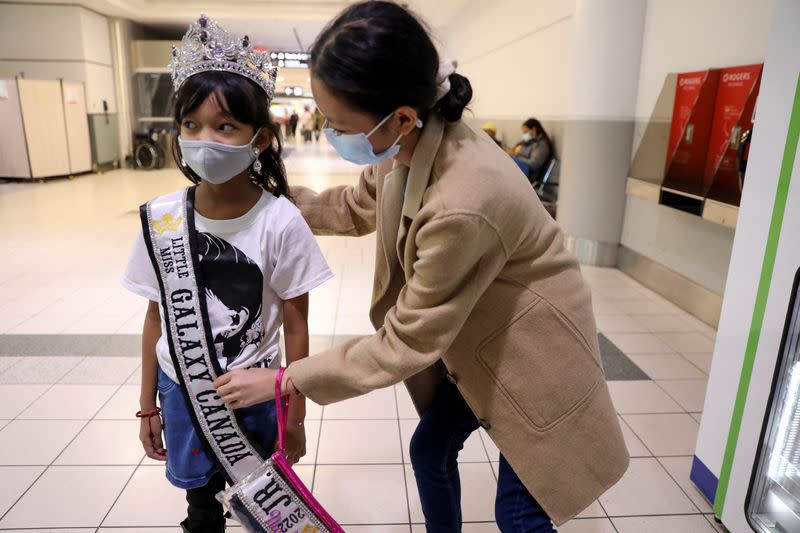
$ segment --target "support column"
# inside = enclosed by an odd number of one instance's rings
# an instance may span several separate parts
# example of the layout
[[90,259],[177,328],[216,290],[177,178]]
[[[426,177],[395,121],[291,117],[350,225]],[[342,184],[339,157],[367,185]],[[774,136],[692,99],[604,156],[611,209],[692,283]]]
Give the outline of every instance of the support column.
[[132,22],[119,18],[110,19],[112,63],[116,93],[118,120],[118,138],[120,167],[125,167],[126,157],[133,154],[133,136],[134,126],[133,122],[134,116],[131,91],[132,81],[132,70],[130,65],[131,29]]
[[558,220],[565,231],[567,247],[575,253],[582,264],[598,266],[616,266],[625,205],[625,186],[630,164],[646,8],[646,0],[575,0],[572,75],[568,93],[570,116],[565,125],[562,155]]

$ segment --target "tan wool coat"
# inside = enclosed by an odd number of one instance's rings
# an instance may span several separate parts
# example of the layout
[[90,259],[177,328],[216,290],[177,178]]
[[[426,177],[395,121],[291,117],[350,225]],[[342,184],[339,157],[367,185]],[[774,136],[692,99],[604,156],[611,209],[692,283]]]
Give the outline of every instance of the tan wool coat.
[[405,380],[418,411],[424,410],[445,371],[522,481],[558,526],[579,513],[619,479],[627,469],[629,458],[602,369],[590,294],[573,255],[563,248],[563,235],[513,161],[484,134],[463,122],[448,123],[432,112],[415,149],[410,167],[389,163],[364,169],[358,185],[333,188],[319,194],[299,187],[291,192],[315,234],[359,236],[378,231],[377,259],[370,316],[377,333],[338,346],[291,365],[290,374],[298,389],[319,405],[336,402]]

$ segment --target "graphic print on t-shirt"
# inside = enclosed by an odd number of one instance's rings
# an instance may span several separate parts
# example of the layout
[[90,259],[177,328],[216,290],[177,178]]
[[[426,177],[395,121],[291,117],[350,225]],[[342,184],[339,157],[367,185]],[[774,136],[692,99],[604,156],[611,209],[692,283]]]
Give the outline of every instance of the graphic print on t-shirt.
[[258,265],[242,251],[224,240],[214,235],[197,231],[198,252],[206,290],[206,302],[214,341],[218,358],[225,358],[227,370],[240,356],[257,348],[264,336],[262,317],[263,275]]

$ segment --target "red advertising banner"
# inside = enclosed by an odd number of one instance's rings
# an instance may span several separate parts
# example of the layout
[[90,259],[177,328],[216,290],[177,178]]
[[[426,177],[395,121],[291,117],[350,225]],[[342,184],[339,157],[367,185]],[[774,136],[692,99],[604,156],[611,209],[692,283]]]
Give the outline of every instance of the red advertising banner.
[[742,135],[752,129],[752,118],[760,84],[762,65],[758,64],[721,69],[704,178],[705,192],[713,199],[738,206],[741,193],[741,184],[738,165],[738,156]]
[[697,196],[704,193],[703,181],[716,93],[720,74],[718,70],[712,70],[682,73],[678,77],[667,155],[664,187]]

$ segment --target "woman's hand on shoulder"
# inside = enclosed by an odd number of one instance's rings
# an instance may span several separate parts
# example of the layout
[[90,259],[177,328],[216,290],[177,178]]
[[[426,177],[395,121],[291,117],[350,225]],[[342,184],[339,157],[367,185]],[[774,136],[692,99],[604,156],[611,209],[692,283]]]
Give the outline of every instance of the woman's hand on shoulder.
[[235,369],[225,373],[214,382],[217,393],[223,402],[235,409],[247,407],[275,399],[275,381],[277,374],[277,370],[266,368],[252,368],[250,369]]

